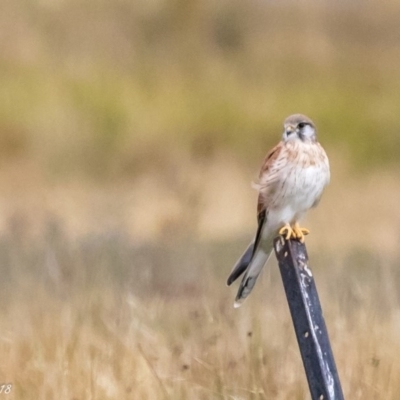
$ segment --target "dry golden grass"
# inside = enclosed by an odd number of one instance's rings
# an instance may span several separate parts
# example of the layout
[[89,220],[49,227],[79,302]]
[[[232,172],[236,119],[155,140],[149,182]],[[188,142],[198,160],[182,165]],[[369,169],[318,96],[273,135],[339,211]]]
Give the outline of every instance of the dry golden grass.
[[[235,289],[225,287],[225,279],[232,263],[243,247],[243,242],[206,243],[185,241],[138,246],[123,232],[71,239],[56,222],[49,223],[46,233],[40,238],[26,240],[18,221],[14,221],[14,229],[0,239],[0,254],[2,277],[0,318],[2,329],[0,340],[2,359],[1,380],[14,384],[10,398],[39,399],[246,399],[308,399],[307,386],[276,263],[271,261],[251,298],[238,310],[232,308]],[[311,247],[311,259],[345,395],[350,399],[397,399],[400,388],[399,295],[400,275],[395,261],[364,250],[336,254]]]
[[1,382],[11,382],[14,388],[8,398],[77,400],[96,399],[231,399],[308,399],[307,386],[276,264],[268,267],[248,302],[239,311],[232,308],[235,288],[225,288],[225,277],[253,231],[255,194],[249,185],[266,150],[277,141],[282,119],[289,113],[301,111],[315,119],[332,162],[332,182],[319,208],[309,219],[312,232],[307,242],[346,399],[399,399],[400,386],[399,256],[400,216],[396,212],[399,195],[398,174],[399,137],[398,132],[399,77],[398,6],[397,2],[283,2],[190,0],[158,1],[12,1],[0,2],[0,27],[2,40],[0,108],[0,316]]
[[[200,171],[194,166],[185,165],[196,177],[196,185],[183,183],[168,194],[158,177],[147,175],[142,184],[89,185],[76,182],[49,187],[31,177],[25,181],[18,171],[0,174],[2,196],[0,249],[1,295],[0,321],[3,327],[0,342],[3,358],[1,373],[2,381],[13,383],[13,398],[36,399],[245,399],[308,399],[307,385],[276,264],[270,264],[249,300],[238,311],[232,308],[236,287],[226,288],[225,279],[232,264],[241,252],[254,227],[253,194],[240,165],[221,157],[221,162]],[[400,279],[396,241],[399,223],[393,212],[397,196],[396,177],[388,172],[350,178],[333,156],[333,182],[320,206],[309,218],[312,229],[308,245],[334,352],[346,397],[352,399],[396,399],[400,389],[399,294]],[[215,240],[233,228],[224,208],[235,214],[237,209],[245,209],[242,222],[244,240]],[[164,208],[155,221],[154,187],[162,194]],[[215,198],[222,184],[233,174],[238,180],[225,187],[228,193]],[[207,201],[190,203],[191,193],[201,193]],[[174,214],[166,206],[176,202],[180,214]]]

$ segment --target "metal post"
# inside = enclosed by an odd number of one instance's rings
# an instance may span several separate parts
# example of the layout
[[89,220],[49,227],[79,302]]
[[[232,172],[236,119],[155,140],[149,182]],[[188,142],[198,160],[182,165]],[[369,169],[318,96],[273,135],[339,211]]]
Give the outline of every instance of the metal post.
[[324,320],[318,295],[312,273],[308,265],[308,257],[305,245],[296,240],[285,241],[281,236],[274,241],[274,246],[294,326],[311,394],[313,400],[344,400],[340,382],[330,344],[328,334]]

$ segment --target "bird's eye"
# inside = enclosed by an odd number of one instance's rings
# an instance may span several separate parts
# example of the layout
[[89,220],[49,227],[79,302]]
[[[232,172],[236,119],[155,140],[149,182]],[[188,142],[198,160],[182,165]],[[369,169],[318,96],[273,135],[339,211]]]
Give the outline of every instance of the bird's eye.
[[298,126],[301,130],[302,129],[308,124],[304,122],[302,122],[298,124]]

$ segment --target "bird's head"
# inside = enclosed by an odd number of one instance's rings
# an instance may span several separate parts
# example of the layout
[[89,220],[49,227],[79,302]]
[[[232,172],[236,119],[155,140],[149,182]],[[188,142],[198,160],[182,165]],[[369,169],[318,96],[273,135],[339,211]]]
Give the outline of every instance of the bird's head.
[[286,141],[291,140],[314,141],[316,140],[316,129],[314,124],[311,119],[304,115],[300,114],[294,114],[285,119],[284,126],[283,140]]

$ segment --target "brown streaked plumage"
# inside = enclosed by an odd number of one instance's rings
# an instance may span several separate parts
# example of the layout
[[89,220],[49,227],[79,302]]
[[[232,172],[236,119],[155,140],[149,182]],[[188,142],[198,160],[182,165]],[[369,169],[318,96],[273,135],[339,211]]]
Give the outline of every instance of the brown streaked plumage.
[[311,119],[301,114],[295,114],[290,116],[285,120],[282,141],[269,152],[263,162],[260,172],[259,181],[255,186],[259,192],[257,207],[258,230],[255,237],[245,252],[235,265],[227,281],[228,286],[244,272],[245,272],[236,297],[235,307],[239,307],[251,291],[262,268],[267,261],[272,250],[273,240],[278,234],[285,234],[286,238],[296,238],[302,241],[309,230],[299,227],[299,222],[308,210],[317,205],[330,178],[329,162],[324,150],[317,140],[315,126]]

